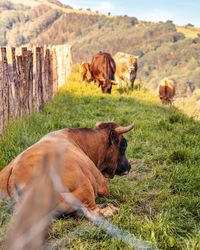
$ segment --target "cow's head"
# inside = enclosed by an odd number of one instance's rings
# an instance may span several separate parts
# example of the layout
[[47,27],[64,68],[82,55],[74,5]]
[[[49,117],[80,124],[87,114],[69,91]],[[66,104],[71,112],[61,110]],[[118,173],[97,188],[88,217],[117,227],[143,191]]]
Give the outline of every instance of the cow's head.
[[99,80],[99,88],[101,85],[102,93],[107,94],[111,94],[112,86],[113,85],[117,85],[117,83],[116,83],[112,80],[106,79],[103,79]]
[[131,126],[123,127],[118,125],[114,123],[107,123],[101,122],[96,124],[97,129],[106,131],[107,135],[107,147],[104,160],[100,168],[101,171],[105,177],[113,178],[115,174],[118,175],[124,175],[128,174],[131,168],[131,167],[126,157],[125,153],[127,146],[127,142],[123,135],[125,133],[129,131],[134,128],[134,124],[129,125]]

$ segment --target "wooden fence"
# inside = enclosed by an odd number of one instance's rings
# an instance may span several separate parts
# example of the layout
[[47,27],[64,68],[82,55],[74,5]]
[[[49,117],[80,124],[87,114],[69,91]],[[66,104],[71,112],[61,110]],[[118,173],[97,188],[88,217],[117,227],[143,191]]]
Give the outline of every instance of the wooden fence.
[[34,110],[39,111],[43,109],[44,103],[51,99],[61,85],[66,82],[66,80],[70,73],[71,69],[71,51],[69,45],[58,45],[60,46],[44,47],[37,47],[31,48],[23,47],[19,49],[1,47],[0,50],[0,134],[2,134],[10,119],[14,119],[22,117],[26,114],[30,113]]

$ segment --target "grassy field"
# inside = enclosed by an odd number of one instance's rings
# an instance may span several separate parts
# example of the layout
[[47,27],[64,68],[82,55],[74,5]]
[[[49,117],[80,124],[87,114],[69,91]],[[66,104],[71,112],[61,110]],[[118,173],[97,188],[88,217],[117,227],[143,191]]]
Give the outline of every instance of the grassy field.
[[[132,165],[132,169],[129,175],[125,177],[116,177],[110,181],[111,197],[106,201],[120,207],[120,213],[108,220],[122,230],[126,230],[133,236],[149,241],[158,249],[200,250],[200,137],[200,123],[184,115],[175,108],[164,107],[159,102],[158,98],[149,93],[145,88],[126,94],[114,88],[112,95],[102,95],[100,90],[92,84],[86,86],[81,80],[76,66],[68,82],[60,91],[51,102],[46,105],[43,112],[39,114],[33,114],[22,121],[12,123],[0,141],[0,169],[4,166],[13,158],[48,132],[66,127],[93,127],[97,121],[114,121],[122,125],[127,125],[134,121],[136,125],[136,129],[126,135],[128,142],[127,155]],[[49,240],[58,249],[132,249],[129,245],[119,240],[113,239],[103,230],[97,228],[83,218],[78,219],[67,218],[60,220],[54,220],[50,227]],[[5,203],[0,203],[0,242],[4,239],[11,211],[9,205]],[[97,202],[106,202],[102,198]]]
[[175,103],[174,101],[175,106],[179,108],[181,110],[186,114],[189,116],[194,118],[195,119],[200,120],[200,89],[196,89],[192,94],[190,97],[184,98],[176,98]]
[[186,36],[185,37],[193,39],[197,37],[197,36],[200,32],[200,28],[191,27],[187,26],[176,26],[177,31],[182,33]]

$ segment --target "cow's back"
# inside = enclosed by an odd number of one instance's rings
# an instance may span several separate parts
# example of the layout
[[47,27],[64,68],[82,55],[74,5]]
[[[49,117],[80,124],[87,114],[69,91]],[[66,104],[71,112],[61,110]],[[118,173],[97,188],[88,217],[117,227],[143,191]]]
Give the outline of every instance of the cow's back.
[[103,52],[99,52],[93,57],[90,69],[91,69],[91,72],[94,78],[94,79],[98,80],[103,78],[105,79],[114,80],[114,76],[116,69],[116,65],[114,60],[109,53]]

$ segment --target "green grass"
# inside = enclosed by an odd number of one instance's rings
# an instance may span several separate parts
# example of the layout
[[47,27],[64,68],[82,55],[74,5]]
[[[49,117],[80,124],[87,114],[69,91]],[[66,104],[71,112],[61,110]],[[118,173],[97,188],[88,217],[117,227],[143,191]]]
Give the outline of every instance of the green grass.
[[[110,181],[111,196],[108,202],[120,207],[120,213],[108,220],[123,230],[128,230],[131,234],[150,242],[159,249],[195,250],[200,249],[200,145],[200,123],[186,116],[176,109],[162,106],[159,102],[158,98],[154,96],[144,88],[128,93],[120,94],[118,90],[114,87],[112,95],[103,95],[100,90],[93,84],[88,85],[81,82],[78,67],[74,67],[74,71],[67,83],[59,92],[50,103],[46,104],[43,112],[39,114],[35,113],[21,121],[14,122],[9,126],[4,135],[0,140],[0,168],[2,168],[17,155],[48,132],[66,127],[93,127],[97,121],[115,121],[122,125],[127,125],[133,121],[137,124],[135,130],[130,132],[126,136],[128,143],[127,155],[132,165],[132,169],[128,177],[116,177]],[[54,220],[50,227],[49,240],[55,244],[60,244],[59,249],[131,249],[128,245],[118,240],[114,240],[104,231],[93,226],[83,218],[78,219],[68,218],[63,220]],[[0,234],[2,242],[10,216],[10,210],[7,204],[2,203],[0,209]],[[99,198],[99,202],[105,201]]]

